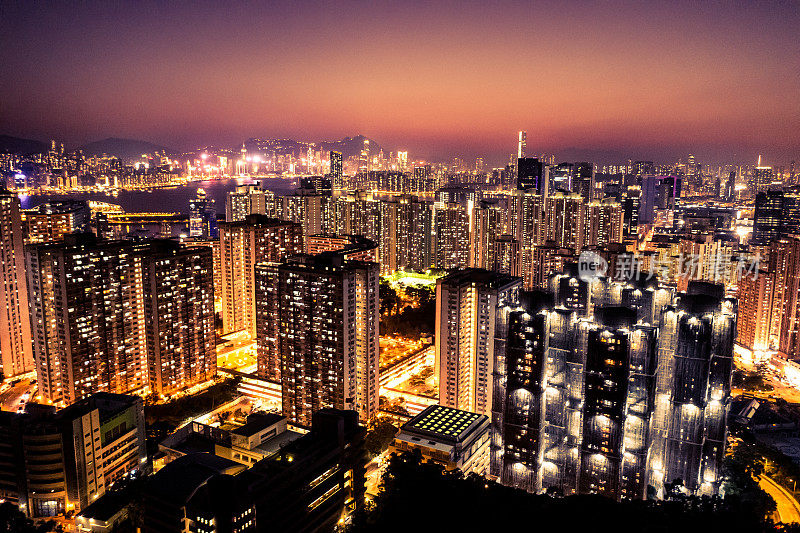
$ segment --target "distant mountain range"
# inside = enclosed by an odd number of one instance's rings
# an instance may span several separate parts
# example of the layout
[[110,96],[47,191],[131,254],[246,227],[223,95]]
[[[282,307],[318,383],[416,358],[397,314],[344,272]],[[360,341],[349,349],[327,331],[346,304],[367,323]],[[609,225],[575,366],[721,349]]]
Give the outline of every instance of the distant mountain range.
[[375,141],[361,135],[353,137],[347,137],[341,140],[317,142],[301,141],[289,139],[261,139],[251,138],[244,142],[245,148],[249,151],[275,151],[276,153],[283,154],[291,153],[298,154],[307,150],[309,146],[313,144],[315,150],[330,151],[332,150],[341,152],[344,158],[360,155],[366,141],[369,141],[369,146],[370,154],[375,154],[382,148]]
[[156,144],[144,141],[111,137],[106,139],[89,143],[79,148],[87,156],[115,156],[126,162],[139,160],[143,154],[151,154],[155,152],[165,152],[169,155],[177,153],[176,151]]
[[[302,154],[313,144],[313,149],[325,151],[334,150],[341,153],[344,158],[360,155],[366,141],[368,141],[370,154],[376,154],[382,149],[378,143],[360,134],[335,141],[312,142],[289,139],[249,139],[243,142],[248,151],[273,151],[279,154]],[[92,142],[78,147],[87,156],[115,156],[126,162],[141,160],[142,154],[151,154],[155,152],[163,152],[171,156],[178,155],[180,151],[149,142],[132,139],[121,139],[117,137],[110,137],[101,141]],[[0,135],[0,153],[31,154],[46,152],[50,147],[49,143],[5,135]],[[230,147],[237,153],[242,145]]]
[[48,144],[46,143],[34,140],[14,137],[5,135],[0,135],[0,153],[32,154],[45,152],[48,148]]

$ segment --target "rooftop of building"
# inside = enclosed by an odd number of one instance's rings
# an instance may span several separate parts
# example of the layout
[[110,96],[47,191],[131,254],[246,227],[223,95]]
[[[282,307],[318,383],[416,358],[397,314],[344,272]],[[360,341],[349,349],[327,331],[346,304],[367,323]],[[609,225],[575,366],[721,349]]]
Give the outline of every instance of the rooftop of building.
[[119,513],[123,511],[125,507],[131,503],[133,494],[129,491],[115,491],[107,492],[102,496],[83,509],[78,515],[78,519],[91,520],[99,522],[106,523]]
[[438,280],[440,284],[455,285],[459,285],[476,283],[485,285],[491,288],[502,288],[515,283],[521,282],[521,278],[477,268],[467,268],[453,271]]
[[175,459],[155,474],[150,480],[149,491],[162,499],[185,503],[198,487],[217,474],[228,474],[235,475],[246,470],[246,466],[231,460],[208,453],[193,453]]
[[88,213],[89,209],[88,205],[85,201],[70,199],[66,199],[62,200],[50,200],[33,207],[33,208],[25,210],[25,214],[64,214],[82,210],[84,210]]
[[431,405],[402,426],[402,430],[422,434],[432,438],[454,442],[462,442],[482,420],[487,420],[487,416],[440,405]]
[[236,221],[220,221],[218,226],[227,228],[244,227],[254,226],[261,227],[269,227],[292,226],[301,227],[301,224],[294,222],[271,217],[260,214],[248,214],[244,220]]
[[131,395],[118,394],[106,392],[97,392],[70,405],[57,413],[61,417],[80,416],[94,409],[98,409],[101,419],[106,418],[129,408],[137,403],[142,401],[140,397]]
[[231,431],[231,434],[233,434],[245,437],[250,437],[279,422],[286,419],[285,416],[275,413],[259,413],[261,412],[249,415],[245,424]]

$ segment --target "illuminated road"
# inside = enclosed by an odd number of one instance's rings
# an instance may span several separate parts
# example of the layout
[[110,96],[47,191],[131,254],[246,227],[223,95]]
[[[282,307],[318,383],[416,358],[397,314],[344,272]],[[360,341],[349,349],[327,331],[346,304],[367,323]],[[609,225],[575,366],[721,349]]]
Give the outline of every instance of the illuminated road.
[[800,505],[792,495],[782,487],[766,476],[760,476],[759,481],[760,488],[769,494],[776,503],[777,507],[776,513],[778,520],[783,523],[787,523],[800,522]]
[[0,394],[0,409],[7,411],[17,411],[19,406],[22,405],[19,401],[24,400],[23,395],[30,394],[34,386],[27,380],[22,380],[21,382],[11,387]]

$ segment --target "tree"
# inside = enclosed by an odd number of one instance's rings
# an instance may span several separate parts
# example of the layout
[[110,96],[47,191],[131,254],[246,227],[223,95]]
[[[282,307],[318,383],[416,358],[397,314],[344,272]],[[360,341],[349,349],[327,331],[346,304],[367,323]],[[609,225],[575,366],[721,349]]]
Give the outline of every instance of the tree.
[[367,451],[373,455],[378,455],[387,449],[393,440],[399,429],[388,421],[384,419],[379,419],[373,423],[366,436],[366,443]]

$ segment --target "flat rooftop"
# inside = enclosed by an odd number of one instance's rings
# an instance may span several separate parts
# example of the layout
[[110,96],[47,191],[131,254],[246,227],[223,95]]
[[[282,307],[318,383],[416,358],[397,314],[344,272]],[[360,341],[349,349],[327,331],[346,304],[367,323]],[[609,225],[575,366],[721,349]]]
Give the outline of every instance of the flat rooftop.
[[404,425],[402,429],[427,435],[436,438],[445,439],[451,441],[462,441],[472,430],[477,423],[487,417],[479,414],[439,405],[434,405],[427,408]]
[[266,413],[258,412],[252,414],[247,417],[247,421],[244,425],[230,431],[232,434],[249,437],[285,419],[285,416],[274,413]]

